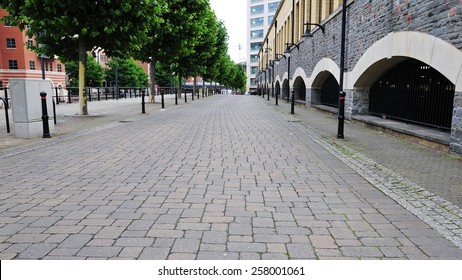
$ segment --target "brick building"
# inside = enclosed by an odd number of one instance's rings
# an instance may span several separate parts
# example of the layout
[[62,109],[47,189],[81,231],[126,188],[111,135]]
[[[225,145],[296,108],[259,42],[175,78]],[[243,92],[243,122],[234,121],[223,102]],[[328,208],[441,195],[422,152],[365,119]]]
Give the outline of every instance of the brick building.
[[[0,22],[0,87],[7,87],[10,78],[31,78],[42,79],[41,59],[37,54],[32,51],[28,50],[27,45],[36,44],[33,38],[29,38],[16,27],[8,25],[8,13],[4,10],[0,9],[0,18],[4,18],[4,21]],[[54,87],[62,86],[66,85],[65,67],[57,58],[45,58],[43,62],[45,71],[45,77],[52,81]]]
[[[343,75],[346,95],[345,111],[347,119],[359,114],[365,114],[393,119],[446,131],[450,134],[450,150],[462,154],[462,1],[419,1],[415,0],[399,1],[379,0],[375,1],[357,0],[348,0],[347,5],[345,71]],[[274,95],[277,90],[284,99],[293,89],[296,100],[309,106],[328,106],[332,108],[338,107],[342,10],[342,1],[312,0],[283,0],[267,33],[259,53],[259,71],[257,79],[259,93],[268,93]],[[310,33],[305,33],[308,26]]]

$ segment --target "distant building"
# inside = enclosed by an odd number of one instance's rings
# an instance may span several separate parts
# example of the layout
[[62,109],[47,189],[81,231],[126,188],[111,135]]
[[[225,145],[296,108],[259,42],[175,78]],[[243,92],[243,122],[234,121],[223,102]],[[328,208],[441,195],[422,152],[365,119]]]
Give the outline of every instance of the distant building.
[[280,1],[274,0],[247,0],[247,19],[248,41],[247,56],[246,60],[248,61],[246,69],[247,77],[247,89],[249,93],[256,93],[257,89],[257,86],[255,78],[258,71],[258,53],[261,47],[267,31],[279,6]]
[[[32,78],[41,79],[42,75],[41,58],[35,53],[27,48],[27,46],[36,44],[33,38],[28,37],[16,27],[8,25],[8,13],[4,10],[0,8],[0,18],[4,18],[4,22],[0,22],[0,87],[7,87],[9,83],[9,79],[16,78]],[[52,82],[54,87],[65,86],[66,82],[65,67],[58,59],[52,57],[43,59],[43,63],[45,72],[45,77]]]

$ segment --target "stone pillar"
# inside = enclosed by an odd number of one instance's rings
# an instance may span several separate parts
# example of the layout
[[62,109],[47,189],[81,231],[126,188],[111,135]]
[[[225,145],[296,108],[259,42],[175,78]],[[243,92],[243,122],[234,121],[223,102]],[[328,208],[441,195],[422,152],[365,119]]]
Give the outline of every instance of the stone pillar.
[[321,103],[321,89],[316,88],[312,88],[308,90],[307,91],[307,102],[308,104],[308,99],[310,99],[310,105],[320,105]]
[[462,92],[455,92],[454,103],[454,107],[452,121],[451,137],[450,144],[450,149],[451,151],[462,155]]
[[345,115],[347,119],[351,119],[352,116],[357,115],[365,114],[369,112],[369,91],[364,89],[355,89],[353,90],[345,90],[346,94],[345,111]]

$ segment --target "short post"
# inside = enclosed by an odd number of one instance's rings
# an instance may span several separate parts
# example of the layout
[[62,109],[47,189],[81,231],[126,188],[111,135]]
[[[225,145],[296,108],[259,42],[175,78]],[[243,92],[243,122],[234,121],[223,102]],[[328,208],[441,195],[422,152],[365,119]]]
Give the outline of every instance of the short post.
[[55,87],[56,102],[56,104],[60,105],[59,104],[59,100],[58,91],[58,87]]
[[279,88],[276,88],[275,103],[275,105],[278,105],[278,100],[279,92]]
[[46,99],[47,93],[43,92],[40,93],[42,105],[42,115],[43,133],[43,138],[51,138],[48,121],[49,118],[47,112],[47,108]]
[[9,117],[8,112],[8,102],[6,98],[1,98],[0,96],[0,100],[2,100],[4,104],[5,108],[5,119],[6,123],[7,133],[10,133]]
[[97,91],[97,100],[100,101],[101,100],[100,97],[100,89],[98,86]]
[[187,103],[187,92],[185,88],[185,103]]
[[165,98],[164,100],[165,89],[161,89],[161,106],[163,110],[165,107]]
[[71,96],[71,89],[69,88],[67,89],[68,97],[68,103],[72,103]]
[[296,91],[292,90],[291,101],[291,114],[294,114],[295,98],[295,92]]
[[178,105],[178,93],[179,92],[175,91],[175,105]]
[[142,114],[145,114],[145,93],[143,89],[142,94]]

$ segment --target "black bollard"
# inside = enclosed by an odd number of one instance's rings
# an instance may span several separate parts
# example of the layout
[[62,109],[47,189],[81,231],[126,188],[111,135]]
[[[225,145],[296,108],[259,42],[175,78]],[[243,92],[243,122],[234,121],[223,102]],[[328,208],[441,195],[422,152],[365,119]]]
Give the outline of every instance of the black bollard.
[[42,114],[43,132],[43,138],[51,138],[49,127],[48,119],[49,119],[47,112],[47,108],[46,99],[47,93],[43,92],[40,93],[42,105]]
[[278,105],[278,99],[279,93],[279,89],[276,89],[275,101],[275,105]]
[[163,89],[161,91],[161,99],[162,109],[166,108],[165,107],[165,103],[164,94],[165,93]]
[[142,114],[145,114],[145,93],[143,89],[142,94]]
[[295,97],[295,92],[296,91],[292,90],[291,101],[291,114],[294,114],[295,98],[294,95]]

